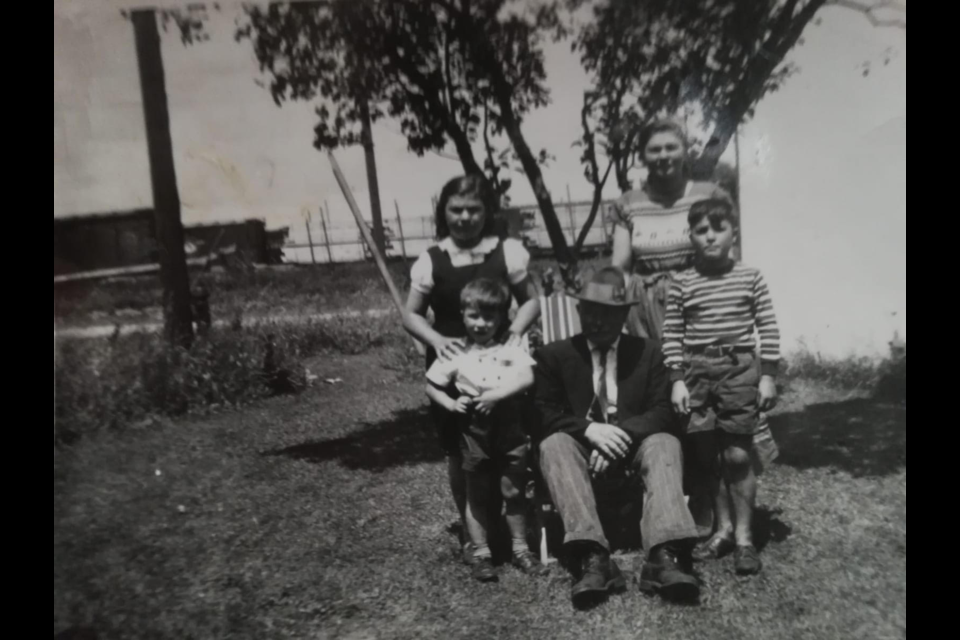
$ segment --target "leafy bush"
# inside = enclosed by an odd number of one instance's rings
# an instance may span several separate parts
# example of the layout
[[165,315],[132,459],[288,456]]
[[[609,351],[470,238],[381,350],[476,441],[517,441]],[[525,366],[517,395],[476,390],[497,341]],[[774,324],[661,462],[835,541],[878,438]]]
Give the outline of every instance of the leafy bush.
[[116,335],[108,340],[80,341],[61,341],[55,344],[55,441],[69,442],[86,433],[124,427],[151,416],[176,416],[235,406],[278,394],[300,392],[308,381],[303,359],[324,352],[358,354],[376,347],[410,345],[393,317],[339,319],[298,325],[261,325],[213,331],[198,338],[189,349],[173,347],[156,334]]
[[902,353],[892,353],[887,357],[882,359],[852,355],[841,358],[824,358],[818,353],[813,353],[801,339],[798,350],[789,355],[781,367],[781,379],[788,384],[792,381],[800,379],[825,383],[835,388],[846,390],[860,390],[869,391],[879,399],[897,402],[905,402],[905,342]]

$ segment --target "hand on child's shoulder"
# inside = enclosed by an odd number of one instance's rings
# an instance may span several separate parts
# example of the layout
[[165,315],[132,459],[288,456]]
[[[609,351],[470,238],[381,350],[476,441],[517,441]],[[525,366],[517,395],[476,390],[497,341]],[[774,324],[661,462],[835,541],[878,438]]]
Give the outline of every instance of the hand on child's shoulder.
[[535,362],[524,346],[511,345],[503,347],[498,354],[498,360],[505,366],[513,366],[524,365],[533,366]]

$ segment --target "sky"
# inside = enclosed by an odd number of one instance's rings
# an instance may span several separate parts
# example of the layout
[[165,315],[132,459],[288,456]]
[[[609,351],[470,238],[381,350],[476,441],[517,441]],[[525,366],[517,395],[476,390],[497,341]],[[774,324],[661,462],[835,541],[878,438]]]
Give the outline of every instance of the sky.
[[[821,11],[822,24],[806,28],[804,43],[789,55],[801,71],[759,104],[755,117],[741,128],[740,148],[744,261],[761,269],[770,284],[787,352],[803,342],[826,355],[873,354],[884,351],[895,330],[905,339],[906,31],[874,27],[861,14],[830,6]],[[315,231],[319,207],[327,205],[334,237],[356,239],[357,229],[325,155],[313,149],[314,104],[287,103],[278,109],[267,91],[255,83],[259,72],[249,44],[232,39],[236,4],[226,1],[210,22],[211,41],[185,48],[174,31],[162,38],[177,178],[185,224],[258,217],[270,228],[290,226],[293,241],[305,242],[304,214],[310,211]],[[55,1],[55,217],[152,206],[132,28],[117,9],[136,5],[128,0]],[[532,148],[546,148],[555,158],[543,173],[555,201],[591,197],[573,142],[579,135],[579,108],[589,81],[566,43],[546,47],[546,64],[552,104],[529,115],[522,126]],[[381,200],[387,217],[399,208],[407,229],[429,214],[432,196],[461,169],[459,162],[430,153],[420,159],[408,151],[397,124],[386,120],[374,127]],[[355,148],[337,151],[337,158],[362,210],[370,210],[362,150]],[[532,204],[533,195],[523,176],[514,176],[511,198],[514,204]],[[871,73],[864,78],[860,65],[871,61]],[[604,196],[618,195],[611,183]],[[157,5],[182,5],[164,0]]]

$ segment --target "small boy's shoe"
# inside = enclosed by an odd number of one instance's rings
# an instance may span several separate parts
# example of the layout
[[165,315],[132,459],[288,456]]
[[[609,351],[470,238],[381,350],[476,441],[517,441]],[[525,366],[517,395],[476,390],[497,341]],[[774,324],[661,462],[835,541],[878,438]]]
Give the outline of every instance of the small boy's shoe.
[[734,541],[723,536],[717,535],[713,535],[711,538],[695,547],[691,555],[694,561],[706,561],[719,559],[734,550],[736,546]]
[[490,557],[480,557],[475,559],[472,569],[472,576],[477,580],[483,582],[489,582],[498,581],[498,575]]
[[753,545],[738,545],[736,549],[734,563],[735,572],[739,575],[750,575],[758,573],[762,567],[762,562],[756,549]]
[[467,542],[462,545],[461,551],[463,563],[469,566],[473,566],[477,560],[474,554],[475,552],[475,547],[472,542]]
[[513,552],[512,564],[525,573],[536,576],[545,575],[548,571],[547,567],[543,566],[537,559],[531,551],[527,550],[519,552]]

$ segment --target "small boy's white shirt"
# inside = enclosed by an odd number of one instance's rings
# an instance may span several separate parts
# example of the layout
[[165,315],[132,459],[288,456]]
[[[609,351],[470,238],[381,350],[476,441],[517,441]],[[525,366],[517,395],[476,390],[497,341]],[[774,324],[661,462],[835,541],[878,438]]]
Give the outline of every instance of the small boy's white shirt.
[[452,358],[438,358],[431,366],[427,373],[427,380],[443,389],[453,382],[460,393],[474,397],[499,387],[515,379],[522,367],[532,368],[535,364],[534,360],[522,347],[497,344],[487,347],[460,342],[466,351]]

